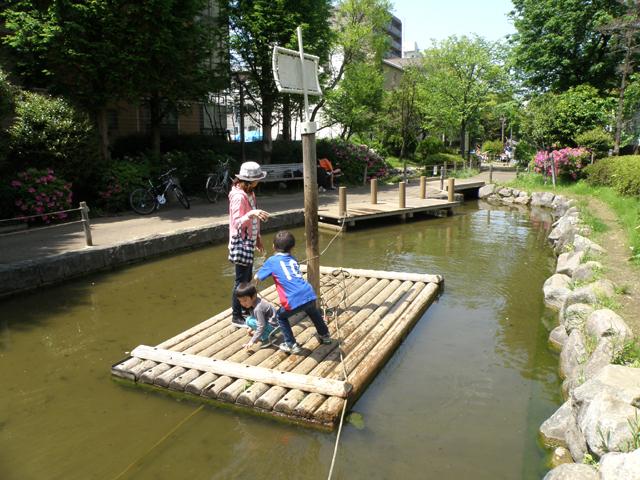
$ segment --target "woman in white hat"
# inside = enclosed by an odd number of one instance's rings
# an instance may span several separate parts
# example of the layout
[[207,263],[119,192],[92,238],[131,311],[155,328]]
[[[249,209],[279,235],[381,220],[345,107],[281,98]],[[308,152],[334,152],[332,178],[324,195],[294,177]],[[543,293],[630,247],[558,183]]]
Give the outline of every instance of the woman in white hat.
[[263,247],[260,232],[260,222],[268,219],[269,215],[265,210],[257,209],[254,191],[259,181],[265,178],[267,174],[263,172],[259,164],[255,162],[245,162],[240,166],[240,171],[236,176],[229,194],[229,260],[235,264],[235,280],[232,295],[232,323],[238,327],[246,327],[240,303],[235,294],[238,284],[252,281],[253,259],[254,247],[263,252]]

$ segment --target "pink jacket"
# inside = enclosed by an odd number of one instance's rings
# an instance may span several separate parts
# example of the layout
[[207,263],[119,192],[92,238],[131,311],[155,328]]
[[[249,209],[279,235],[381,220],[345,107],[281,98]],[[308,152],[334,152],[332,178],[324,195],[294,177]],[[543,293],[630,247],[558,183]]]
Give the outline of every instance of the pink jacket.
[[[252,229],[252,218],[247,214],[253,209],[249,201],[249,196],[255,206],[256,204],[256,198],[254,193],[246,194],[238,185],[234,185],[230,191],[228,198],[229,198],[229,247],[231,242],[231,238],[236,234],[238,228],[241,228],[243,238],[246,231],[251,237]],[[256,245],[261,245],[260,226],[260,220],[256,218],[257,224],[257,233],[253,240],[256,240]]]

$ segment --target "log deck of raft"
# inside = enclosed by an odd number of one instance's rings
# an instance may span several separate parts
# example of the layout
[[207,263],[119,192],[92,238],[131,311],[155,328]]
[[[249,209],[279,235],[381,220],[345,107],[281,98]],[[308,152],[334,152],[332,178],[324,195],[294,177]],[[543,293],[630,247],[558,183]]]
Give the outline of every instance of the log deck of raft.
[[[241,348],[247,340],[247,329],[236,329],[231,323],[231,309],[227,310],[154,347],[141,345],[133,350],[130,357],[114,365],[111,370],[114,376],[166,390],[182,392],[193,398],[221,402],[302,423],[331,428],[338,422],[345,402],[352,405],[438,294],[443,284],[442,276],[410,273],[321,267],[321,295],[328,325],[334,341],[328,345],[321,345],[315,336],[315,328],[303,312],[290,319],[298,343],[303,349],[300,354],[290,356],[279,350],[276,345],[251,351]],[[272,285],[260,294],[269,301],[277,301],[275,289]],[[344,368],[341,362],[340,352],[344,359]],[[344,377],[345,368],[349,378]]]

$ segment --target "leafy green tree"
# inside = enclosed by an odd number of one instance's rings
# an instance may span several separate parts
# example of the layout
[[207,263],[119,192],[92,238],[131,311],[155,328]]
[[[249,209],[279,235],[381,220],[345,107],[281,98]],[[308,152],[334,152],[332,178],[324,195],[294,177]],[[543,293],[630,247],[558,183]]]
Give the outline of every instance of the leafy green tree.
[[376,121],[381,109],[384,91],[383,82],[383,76],[379,66],[372,65],[365,63],[356,63],[346,68],[344,77],[336,89],[326,92],[327,99],[325,106],[324,115],[334,123],[340,124],[342,128],[341,138],[348,139],[355,133],[361,135],[373,130]]
[[510,14],[517,32],[509,39],[513,46],[513,61],[523,74],[526,84],[530,87],[543,91],[550,89],[554,91],[563,91],[573,86],[588,83],[602,91],[615,85],[615,68],[619,64],[620,54],[612,48],[611,33],[600,29],[605,24],[622,13],[623,8],[617,0],[594,0],[586,2],[582,0],[513,0],[514,9]]
[[0,68],[0,172],[3,172],[6,166],[6,159],[9,141],[7,130],[11,123],[12,122],[15,110],[15,100],[16,88],[11,85],[7,78],[6,74]]
[[478,37],[473,38],[452,36],[424,51],[424,74],[422,84],[425,99],[424,108],[427,129],[447,129],[458,128],[462,154],[465,136],[470,125],[478,120],[482,112],[490,105],[491,95],[506,89],[507,85],[506,71],[500,62],[498,45],[486,41]]
[[76,0],[54,0],[43,2],[27,0],[14,0],[3,12],[7,33],[2,41],[10,47],[17,69],[28,86],[46,86],[54,93],[63,95],[90,113],[100,133],[102,158],[109,158],[108,144],[107,105],[120,99],[137,100],[145,97],[149,103],[156,147],[159,151],[159,127],[163,114],[158,105],[175,106],[181,101],[193,100],[218,87],[211,63],[213,52],[225,29],[214,27],[210,16],[203,14],[209,6],[208,0],[134,0],[114,2],[103,0],[87,2]]
[[229,3],[227,11],[230,23],[230,44],[233,54],[232,59],[235,69],[248,72],[250,77],[247,82],[249,97],[259,109],[263,136],[262,145],[263,163],[270,163],[272,148],[272,134],[273,118],[280,99],[273,77],[272,62],[272,46],[276,45],[297,49],[298,45],[296,33],[297,26],[302,25],[305,52],[320,56],[322,63],[326,62],[333,33],[330,28],[331,4],[330,0],[234,0]]
[[[356,81],[366,69],[373,74],[373,86],[377,89],[379,82],[378,75],[383,55],[388,47],[388,38],[384,30],[391,20],[391,3],[387,0],[340,0],[336,6],[332,28],[334,34],[329,54],[330,61],[325,66],[329,73],[323,78],[323,91],[328,94],[320,100],[313,109],[312,119],[326,102],[336,100],[328,93],[337,88],[345,75],[351,75],[351,87],[367,88],[366,84]],[[338,97],[343,98],[353,91],[353,96],[363,98],[368,96],[366,92],[343,88]],[[349,102],[355,106],[356,100]]]
[[615,131],[613,151],[614,155],[618,155],[620,150],[620,146],[623,130],[625,94],[629,82],[629,78],[638,62],[638,54],[640,54],[640,4],[635,0],[617,0],[624,7],[624,11],[622,15],[613,19],[602,27],[601,30],[612,34],[618,49],[623,52],[623,59],[618,69],[620,74],[620,81],[618,89],[618,103],[616,111]]
[[611,97],[601,97],[593,86],[587,85],[581,85],[559,94],[550,92],[536,96],[527,104],[524,120],[523,129],[528,140],[539,148],[547,148],[554,145],[561,146],[573,146],[576,135],[608,124],[611,120],[610,112],[614,109],[615,100]]

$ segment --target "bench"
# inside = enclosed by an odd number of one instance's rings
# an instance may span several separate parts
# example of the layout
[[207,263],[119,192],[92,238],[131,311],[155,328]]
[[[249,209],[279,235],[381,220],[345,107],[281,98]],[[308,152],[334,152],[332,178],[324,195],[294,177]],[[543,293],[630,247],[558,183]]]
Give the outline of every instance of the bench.
[[285,164],[277,164],[261,165],[262,170],[267,173],[267,177],[261,181],[263,182],[281,182],[295,180],[303,180],[303,163],[287,163]]

